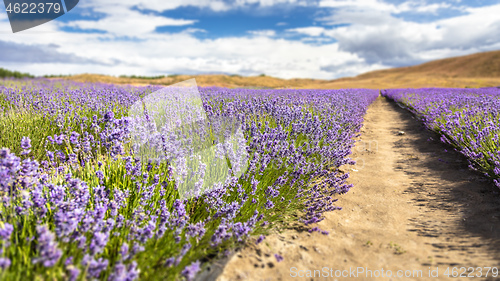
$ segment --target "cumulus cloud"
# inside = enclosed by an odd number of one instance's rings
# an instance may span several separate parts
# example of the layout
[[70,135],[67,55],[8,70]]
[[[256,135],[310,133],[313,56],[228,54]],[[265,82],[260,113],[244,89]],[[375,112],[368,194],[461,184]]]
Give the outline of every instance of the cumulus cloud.
[[96,72],[116,75],[134,73],[149,75],[179,73],[235,73],[245,75],[257,75],[263,73],[274,76],[285,78],[307,77],[329,79],[337,77],[345,72],[345,65],[358,60],[356,65],[351,67],[353,74],[360,73],[353,70],[362,71],[368,67],[357,55],[339,50],[337,43],[318,45],[312,45],[302,42],[262,36],[238,37],[231,37],[212,39],[199,39],[189,33],[167,34],[150,34],[143,37],[139,40],[109,40],[111,35],[102,35],[98,36],[84,33],[58,33],[54,34],[33,34],[29,36],[19,36],[15,39],[19,44],[29,39],[46,45],[54,42],[59,46],[64,46],[64,52],[78,54],[81,58],[98,59],[105,63],[116,62],[112,65],[66,64],[62,67],[60,62],[48,63],[17,63],[15,69],[19,69],[37,74],[60,73],[62,68],[68,73]]
[[233,1],[211,0],[171,0],[167,1],[161,0],[140,0],[136,1],[132,0],[111,0],[107,1],[91,0],[79,3],[84,7],[90,8],[103,7],[109,8],[109,12],[113,12],[113,7],[117,7],[121,6],[128,7],[137,7],[140,9],[153,10],[162,12],[163,11],[172,10],[177,8],[190,6],[209,9],[216,12],[220,12],[249,6],[270,7],[278,5],[290,5],[305,6],[313,3],[316,1],[298,0],[237,0]]
[[262,7],[269,7],[282,4],[297,5],[305,6],[315,2],[316,1],[296,0],[238,0],[234,1],[234,6],[239,7],[251,4],[256,4]]
[[[312,5],[313,1],[304,2],[299,0],[249,0],[223,1],[195,0],[149,1],[114,0],[104,1],[90,0],[79,3],[83,8],[98,14],[98,18],[65,22],[55,21],[9,37],[9,41],[0,42],[0,62],[6,67],[37,74],[90,72],[117,75],[130,73],[148,75],[179,73],[232,73],[246,75],[266,74],[284,78],[304,77],[329,79],[359,74],[363,72],[393,66],[409,65],[433,59],[500,48],[500,5],[475,8],[461,7],[461,14],[445,19],[422,22],[415,22],[404,18],[405,13],[427,13],[438,12],[442,9],[457,9],[445,3],[428,4],[422,1],[414,1],[394,4],[378,0],[323,0],[319,2],[323,13],[318,13],[317,25],[289,28],[282,32],[276,32],[273,27],[247,31],[238,36],[207,39],[199,39],[197,34],[210,32],[191,26],[196,22],[195,18],[166,18],[157,13],[143,12],[150,10],[163,11],[189,5],[220,11],[255,5],[266,7],[285,4],[302,5]],[[183,26],[182,32],[161,34],[155,31],[159,26]],[[4,29],[10,31],[10,26],[0,18],[0,33]],[[65,32],[61,30],[68,26],[88,32]],[[285,26],[286,17],[276,19],[277,26]],[[22,57],[20,53],[32,53],[34,57]],[[295,36],[291,39],[290,34],[302,35],[298,41]],[[332,15],[324,17],[327,12]]]
[[247,32],[253,35],[258,36],[271,37],[276,35],[276,32],[273,30],[252,30]]
[[320,5],[334,8],[331,16],[318,19],[332,25],[343,25],[330,28],[314,26],[289,29],[287,31],[308,36],[320,36],[334,39],[338,42],[340,50],[357,54],[369,64],[374,65],[380,64],[394,66],[400,66],[416,64],[429,60],[472,53],[482,51],[497,49],[500,42],[500,18],[496,15],[500,14],[500,5],[495,5],[477,8],[467,7],[459,7],[463,14],[445,19],[428,22],[414,22],[393,15],[413,10],[411,12],[431,12],[450,6],[446,3],[430,4],[411,2],[407,2],[396,5],[375,0],[345,1],[339,1],[323,0]]
[[436,13],[440,9],[449,8],[452,6],[447,3],[438,3],[428,4],[423,1],[406,1],[399,4],[398,5],[378,0],[322,0],[318,3],[320,7],[336,8],[340,8],[359,9],[373,11],[379,11],[386,12],[394,14],[398,14],[406,12],[432,13]]
[[[376,63],[380,62],[391,65],[405,65],[429,59],[437,59],[430,54],[443,54],[443,51],[448,50],[448,56],[475,52],[481,50],[493,49],[494,44],[500,42],[500,18],[496,15],[500,14],[500,5],[479,8],[470,8],[466,10],[467,14],[428,23],[419,23],[407,21],[387,15],[382,20],[374,21],[369,17],[362,19],[360,23],[354,22],[348,26],[333,29],[325,33],[333,37],[338,41],[341,50],[354,52],[366,59],[368,63]],[[339,15],[339,18],[345,18],[349,15]]]
[[326,29],[323,27],[314,26],[310,27],[306,27],[298,28],[288,29],[285,31],[292,32],[293,32],[310,36],[318,36],[323,35]]
[[81,1],[79,5],[81,7],[93,9],[109,14],[113,13],[114,8],[119,7],[128,7],[126,8],[137,7],[140,9],[151,10],[162,12],[168,10],[172,10],[180,7],[193,6],[201,8],[207,8],[216,11],[226,11],[231,8],[226,2],[218,0],[171,0],[167,1],[161,0],[137,0],[139,1],[131,0],[109,0],[105,1],[95,0],[89,0],[87,1]]
[[147,14],[121,6],[113,8],[112,13],[98,20],[82,20],[72,21],[67,24],[67,26],[74,27],[85,30],[101,30],[119,36],[141,36],[145,34],[154,32],[157,27],[162,26],[179,26],[190,25],[196,22],[196,20],[175,19]]
[[32,44],[33,45],[15,43],[6,41],[0,41],[0,59],[1,62],[12,63],[44,63],[83,64],[100,64],[105,65],[105,63],[96,60],[83,58],[75,54],[62,53],[57,50],[60,46],[53,44],[44,45]]

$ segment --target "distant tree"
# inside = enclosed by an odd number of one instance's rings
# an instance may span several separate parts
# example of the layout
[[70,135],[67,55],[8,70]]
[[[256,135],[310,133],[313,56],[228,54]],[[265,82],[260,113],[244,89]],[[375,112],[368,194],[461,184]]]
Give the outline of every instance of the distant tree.
[[128,75],[121,75],[118,77],[123,78],[140,79],[149,79],[147,80],[161,79],[165,77],[164,75],[152,76],[146,76]]
[[33,78],[34,76],[28,73],[23,73],[16,71],[12,71],[2,68],[0,68],[0,78],[9,78],[7,77],[15,78],[25,78],[25,77],[29,78]]

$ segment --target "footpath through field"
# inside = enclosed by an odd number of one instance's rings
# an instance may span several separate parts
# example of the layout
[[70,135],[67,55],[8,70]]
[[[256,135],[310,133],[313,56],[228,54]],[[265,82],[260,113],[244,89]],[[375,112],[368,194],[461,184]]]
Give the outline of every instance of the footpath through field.
[[[495,187],[467,168],[467,162],[462,156],[438,142],[436,135],[426,130],[410,113],[381,97],[368,109],[361,138],[354,151],[358,166],[343,167],[351,173],[350,181],[355,186],[346,194],[339,197],[338,205],[344,209],[326,214],[326,219],[318,224],[321,229],[330,231],[329,235],[287,229],[284,233],[270,235],[259,245],[250,244],[231,258],[217,280],[444,280],[449,280],[445,273],[475,276],[474,280],[500,280],[491,269],[486,278],[487,267],[500,267],[500,195]],[[277,263],[274,253],[282,254],[284,261]],[[470,280],[465,276],[457,280]]]

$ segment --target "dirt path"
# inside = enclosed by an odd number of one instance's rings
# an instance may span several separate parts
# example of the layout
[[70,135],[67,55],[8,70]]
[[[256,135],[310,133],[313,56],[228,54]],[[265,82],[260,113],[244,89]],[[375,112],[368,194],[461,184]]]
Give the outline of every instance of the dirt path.
[[[329,235],[288,230],[284,233],[270,235],[259,245],[250,244],[231,258],[218,280],[409,280],[446,280],[445,271],[454,267],[500,267],[500,198],[498,190],[475,173],[467,169],[467,162],[462,156],[438,142],[436,135],[427,131],[409,112],[380,97],[369,109],[366,117],[361,139],[355,150],[354,157],[358,159],[358,166],[351,173],[350,181],[355,186],[347,194],[340,196],[338,203],[344,210],[326,214],[326,219],[319,224],[319,228],[330,231]],[[475,269],[473,273],[483,277],[473,280],[500,280],[500,276],[493,279],[491,271],[488,278],[484,277],[487,269],[483,269],[482,275]],[[283,262],[276,262],[275,252],[285,257]],[[438,277],[429,276],[429,267],[434,276],[438,268]],[[340,274],[351,276],[335,278]],[[390,273],[386,270],[391,270],[392,278],[387,277]],[[403,136],[397,133],[404,130]],[[397,277],[406,274],[410,277]],[[464,277],[458,280],[470,280]],[[358,274],[361,269],[366,272]]]

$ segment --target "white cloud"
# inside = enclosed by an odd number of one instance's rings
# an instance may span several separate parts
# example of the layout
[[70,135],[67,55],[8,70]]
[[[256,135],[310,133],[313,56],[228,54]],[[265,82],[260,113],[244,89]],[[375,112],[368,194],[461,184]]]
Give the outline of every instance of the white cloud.
[[[230,3],[204,0],[168,1],[155,0],[151,1],[112,0],[102,1],[90,0],[79,4],[105,16],[95,21],[83,20],[68,22],[54,21],[12,36],[1,36],[0,41],[28,45],[32,48],[56,44],[52,46],[58,53],[77,55],[80,61],[97,61],[103,64],[77,63],[41,63],[1,62],[5,67],[37,74],[64,73],[100,73],[116,75],[129,74],[155,75],[177,73],[232,73],[246,75],[266,74],[285,78],[304,77],[329,79],[387,67],[391,65],[406,65],[433,59],[500,48],[500,5],[477,8],[463,8],[463,15],[427,23],[412,22],[394,15],[403,13],[412,7],[423,12],[432,12],[447,7],[443,4],[426,4],[422,2],[403,3],[396,5],[376,0],[345,1],[321,1],[324,7],[334,7],[332,16],[327,19],[332,24],[347,23],[348,26],[334,27],[307,26],[287,29],[286,31],[306,35],[300,41],[283,39],[272,29],[254,30],[240,36],[214,39],[198,39],[193,35],[206,30],[189,27],[196,19],[175,19],[142,13],[132,8],[136,6],[142,9],[168,10],[190,3],[199,7],[220,11],[253,4],[262,6],[289,3],[296,5],[304,5],[299,0],[241,0]],[[59,30],[67,25],[79,28],[105,30],[107,34],[63,32]],[[153,31],[158,27],[167,25],[185,26],[184,31],[174,34],[160,34]],[[0,19],[0,32],[11,33],[9,23]]]
[[[445,9],[452,8],[452,6],[450,4],[446,3],[435,3],[433,4],[417,6],[414,8],[413,9],[414,10],[417,12],[424,13],[430,13],[435,14],[441,9]],[[412,9],[411,7],[410,10],[412,10]]]
[[360,10],[364,10],[384,12],[388,12],[392,14],[398,14],[406,12],[432,13],[436,13],[440,9],[449,8],[452,6],[447,3],[438,3],[428,4],[423,1],[407,1],[403,2],[398,5],[393,4],[378,0],[321,0],[319,4],[320,7],[337,8],[354,8]]
[[[325,1],[323,5],[343,7],[335,10],[334,14],[328,18],[331,24],[347,23],[347,26],[322,30],[316,27],[297,28],[293,31],[308,35],[308,30],[314,30],[318,34],[337,39],[340,50],[356,53],[370,63],[383,63],[397,66],[414,64],[428,60],[489,50],[494,50],[500,41],[500,5],[495,5],[478,8],[462,8],[465,14],[446,19],[423,23],[408,21],[403,18],[396,18],[392,14],[407,10],[407,7],[416,6],[412,2],[395,6],[391,4],[384,4],[378,5],[376,0],[364,0],[360,1],[343,1],[336,3],[332,1]],[[420,9],[431,11],[438,8],[431,5],[426,6],[422,4]],[[366,6],[352,7],[363,2]],[[369,10],[365,7],[372,7],[376,10]]]
[[[97,20],[81,20],[73,21],[67,24],[68,26],[88,30],[102,30],[118,36],[133,36],[137,37],[145,34],[152,33],[158,26],[180,26],[193,24],[197,20],[189,19],[176,19],[164,17],[158,15],[146,14],[132,8],[136,7],[141,10],[153,10],[159,12],[170,10],[185,6],[193,6],[201,8],[207,8],[217,12],[244,7],[248,5],[257,5],[263,7],[268,7],[281,4],[305,5],[306,1],[296,0],[239,0],[228,3],[218,0],[171,0],[167,1],[159,0],[152,0],[148,1],[142,0],[137,1],[127,0],[112,0],[106,1],[91,0],[80,3],[81,7],[90,10],[94,13],[105,15]],[[263,36],[272,36],[268,30]]]
[[182,31],[184,33],[189,33],[191,34],[199,32],[200,33],[206,33],[207,31],[203,29],[197,28],[188,28]]
[[293,32],[310,36],[318,36],[322,35],[325,31],[326,29],[323,27],[319,27],[314,26],[310,27],[296,28],[291,29],[287,29],[286,31],[291,32]]
[[251,4],[257,4],[262,7],[268,7],[277,5],[282,4],[293,4],[298,5],[305,6],[309,4],[308,1],[304,0],[252,0],[236,0],[234,4],[234,6],[239,6],[239,7]]
[[145,75],[179,73],[235,73],[245,75],[257,75],[263,73],[284,78],[305,77],[331,79],[344,74],[347,69],[341,65],[357,63],[351,67],[353,75],[359,73],[353,70],[362,71],[370,67],[357,55],[339,50],[337,43],[315,46],[302,42],[258,36],[221,38],[212,40],[200,40],[188,33],[172,34],[146,34],[139,40],[131,40],[127,41],[113,40],[111,35],[96,36],[91,34],[58,32],[53,34],[21,34],[11,40],[17,43],[37,42],[36,44],[48,44],[53,43],[65,48],[55,48],[60,52],[77,54],[83,59],[98,61],[112,65],[44,63],[35,64],[29,63],[6,64],[5,67],[13,66],[17,69],[37,74],[60,73],[101,73],[114,75],[127,74],[141,74]]
[[167,1],[163,0],[136,0],[138,1],[130,0],[111,0],[105,1],[93,0],[89,0],[84,2],[80,2],[81,7],[93,8],[100,7],[106,7],[100,11],[106,10],[108,14],[113,12],[113,7],[121,6],[130,8],[136,6],[141,9],[148,9],[163,12],[161,11],[172,10],[181,7],[192,6],[200,8],[207,8],[217,12],[226,11],[251,5],[256,5],[262,7],[269,7],[282,4],[302,6],[310,5],[310,2],[306,0],[237,0],[229,2],[220,0],[171,0]]
[[107,14],[112,14],[115,7],[125,7],[130,8],[136,6],[141,9],[153,10],[162,12],[163,11],[170,10],[185,6],[193,6],[203,8],[208,8],[214,11],[225,11],[231,8],[224,1],[216,0],[171,0],[167,1],[161,0],[140,0],[136,1],[132,0],[108,0],[106,1],[93,0],[83,1],[79,3],[79,6],[98,10]]
[[335,8],[361,8],[365,10],[372,10],[385,11],[389,12],[394,13],[398,12],[399,10],[397,6],[392,4],[376,0],[321,0],[319,4],[320,7]]
[[154,32],[155,29],[160,26],[180,26],[189,25],[194,23],[197,21],[193,20],[175,19],[152,15],[144,14],[138,11],[131,10],[122,6],[117,6],[112,11],[112,12],[102,19],[96,20],[80,20],[69,22],[67,26],[75,27],[86,30],[87,29],[102,30],[118,36],[141,36],[145,34]]
[[249,33],[256,36],[271,37],[275,36],[276,34],[277,33],[273,30],[255,30],[251,31],[248,31],[248,33]]

